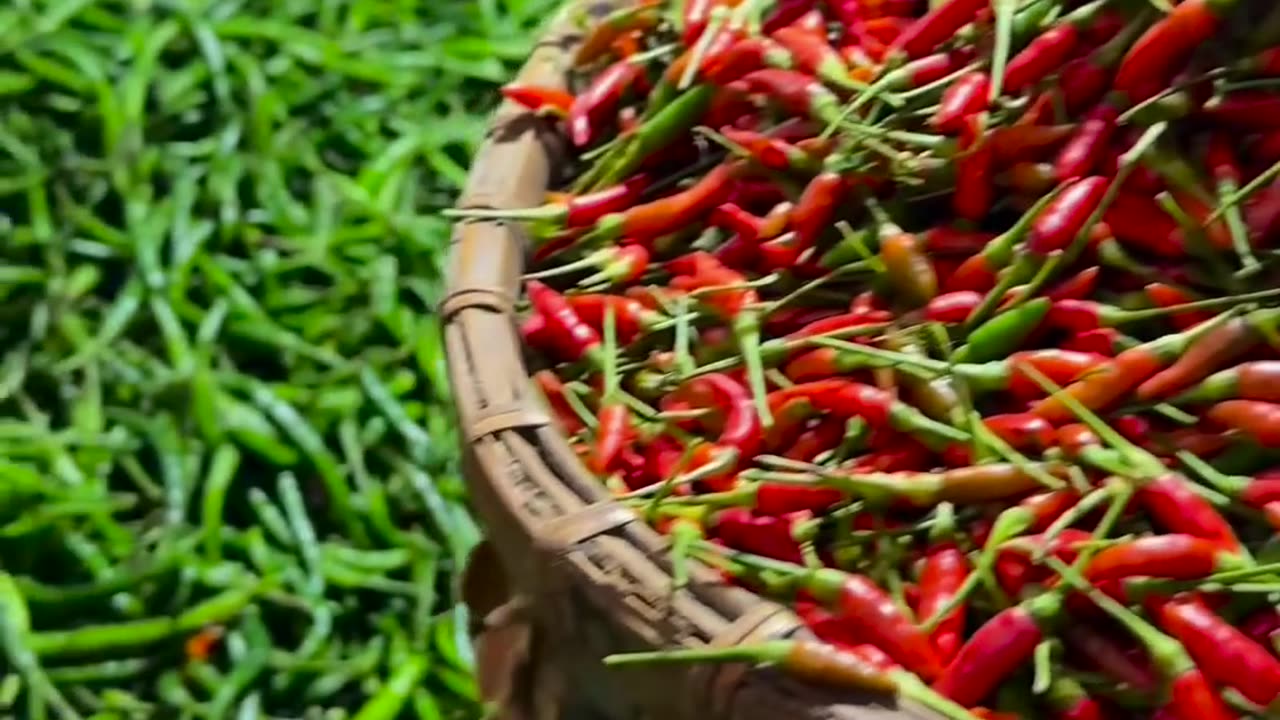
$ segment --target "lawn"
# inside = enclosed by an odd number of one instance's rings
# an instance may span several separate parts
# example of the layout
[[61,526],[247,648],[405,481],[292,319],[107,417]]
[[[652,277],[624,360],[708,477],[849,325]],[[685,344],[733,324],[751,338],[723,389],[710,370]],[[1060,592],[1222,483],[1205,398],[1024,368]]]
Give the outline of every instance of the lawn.
[[554,0],[487,0],[425,3],[388,0],[18,0],[0,9],[0,462],[4,502],[0,506],[0,714],[30,718],[464,718],[479,715],[463,609],[455,605],[454,575],[478,536],[459,479],[437,304],[449,227],[436,211],[452,203],[500,84],[525,57]]

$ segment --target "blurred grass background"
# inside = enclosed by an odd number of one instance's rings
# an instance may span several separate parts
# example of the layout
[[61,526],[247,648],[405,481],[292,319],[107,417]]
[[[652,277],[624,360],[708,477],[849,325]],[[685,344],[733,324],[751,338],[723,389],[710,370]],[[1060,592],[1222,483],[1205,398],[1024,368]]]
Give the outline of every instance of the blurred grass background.
[[0,11],[0,403],[0,714],[42,720],[88,718],[332,719],[469,718],[480,715],[454,579],[479,533],[467,514],[437,316],[449,227],[436,213],[452,203],[502,83],[522,62],[559,0],[9,0]]

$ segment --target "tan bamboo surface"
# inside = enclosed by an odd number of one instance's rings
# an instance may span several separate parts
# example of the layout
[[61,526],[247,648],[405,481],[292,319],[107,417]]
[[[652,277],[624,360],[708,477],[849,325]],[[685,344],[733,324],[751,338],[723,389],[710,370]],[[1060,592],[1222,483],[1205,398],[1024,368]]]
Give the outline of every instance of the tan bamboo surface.
[[[544,409],[524,363],[515,309],[526,250],[520,227],[493,221],[459,222],[452,237],[448,292],[442,304],[450,373],[462,437],[464,469],[474,504],[488,534],[464,580],[464,595],[473,608],[481,688],[505,718],[548,720],[571,717],[713,720],[906,720],[930,716],[883,696],[829,692],[794,682],[775,672],[733,665],[608,669],[599,662],[607,654],[670,647],[748,643],[806,632],[797,617],[783,606],[726,585],[709,567],[695,567],[688,587],[672,593],[667,541],[611,497],[580,463]],[[465,208],[515,208],[540,204],[566,149],[551,126],[508,102],[497,111],[457,206]],[[572,3],[555,19],[517,78],[520,82],[564,87],[570,56],[582,33],[578,20],[607,14],[610,2]]]

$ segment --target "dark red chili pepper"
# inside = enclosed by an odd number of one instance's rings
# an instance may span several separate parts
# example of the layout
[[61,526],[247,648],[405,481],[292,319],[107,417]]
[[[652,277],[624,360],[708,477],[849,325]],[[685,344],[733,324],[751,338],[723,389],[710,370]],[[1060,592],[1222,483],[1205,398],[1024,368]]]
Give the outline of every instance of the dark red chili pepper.
[[1258,610],[1246,617],[1240,625],[1240,630],[1255,642],[1266,648],[1274,648],[1274,638],[1280,631],[1280,608],[1272,606]]
[[1057,593],[1046,593],[1000,612],[973,633],[933,686],[938,692],[965,706],[974,706],[990,695],[1001,683],[1030,661],[1037,645],[1043,640],[1045,627],[1056,618],[1062,608],[1062,599]]
[[1161,627],[1182,643],[1205,675],[1214,682],[1235,689],[1251,701],[1263,706],[1269,705],[1280,693],[1280,662],[1271,653],[1220,617],[1202,602],[1192,597],[1159,603],[1158,621]]
[[784,516],[758,516],[745,509],[731,507],[716,514],[712,523],[715,536],[730,548],[789,563],[803,563],[803,557],[799,541],[794,537],[796,526],[810,517],[808,513],[794,513]]
[[1024,162],[1039,160],[1047,152],[1053,150],[1075,134],[1076,130],[1073,125],[1022,124],[998,128],[991,131],[989,143],[997,166],[1004,167]]
[[961,132],[966,117],[984,110],[987,106],[990,83],[989,78],[985,72],[973,71],[962,76],[949,86],[943,95],[939,108],[930,121],[930,125],[939,132],[947,134],[957,134]]
[[921,237],[926,251],[932,255],[969,255],[981,250],[995,236],[991,233],[948,225],[938,225],[923,233]]
[[1121,643],[1119,634],[1110,628],[1101,629],[1091,623],[1077,622],[1071,626],[1071,632],[1064,633],[1062,638],[1071,653],[1112,679],[1142,693],[1152,693],[1158,688],[1158,681],[1149,663],[1144,660],[1140,661],[1135,657],[1134,648]]
[[992,175],[994,156],[992,148],[985,133],[985,114],[975,113],[962,118],[960,123],[959,154],[956,158],[956,187],[952,199],[952,210],[957,217],[975,224],[986,218],[995,200],[995,191]]
[[1280,448],[1280,403],[1276,403],[1254,400],[1227,400],[1216,404],[1209,409],[1208,416],[1211,420],[1220,425],[1240,432],[1265,448]]
[[1181,259],[1187,257],[1187,250],[1181,230],[1176,221],[1158,205],[1152,197],[1131,192],[1126,189],[1117,193],[1104,216],[1115,237],[1127,247],[1164,258]]
[[1055,720],[1104,720],[1106,714],[1102,705],[1090,696],[1080,683],[1066,676],[1054,677],[1047,694],[1047,700],[1054,713]]
[[821,11],[815,8],[813,0],[779,0],[771,15],[762,26],[763,31],[769,34],[786,27],[802,30],[825,40],[827,19]]
[[1111,140],[1115,133],[1120,112],[1108,103],[1102,103],[1083,117],[1075,134],[1060,151],[1055,161],[1055,170],[1059,179],[1063,181],[1086,177],[1097,168]]
[[1131,103],[1139,102],[1164,88],[1196,49],[1213,38],[1219,28],[1221,17],[1236,4],[1236,0],[1184,0],[1149,28],[1128,50],[1116,71],[1112,89],[1121,94]]
[[1107,546],[1094,555],[1085,571],[1085,576],[1094,583],[1140,576],[1187,580],[1199,579],[1215,573],[1242,567],[1243,563],[1239,555],[1228,551],[1215,541],[1185,534],[1166,534],[1141,537]]
[[1280,121],[1275,114],[1280,113],[1280,95],[1265,91],[1245,91],[1233,93],[1225,97],[1217,99],[1200,110],[1201,116],[1221,128],[1249,132],[1264,132],[1280,128]]
[[935,6],[925,15],[906,28],[890,47],[890,53],[901,53],[909,59],[915,59],[933,52],[944,43],[949,40],[963,27],[975,19],[979,13],[988,7],[987,0],[947,0]]

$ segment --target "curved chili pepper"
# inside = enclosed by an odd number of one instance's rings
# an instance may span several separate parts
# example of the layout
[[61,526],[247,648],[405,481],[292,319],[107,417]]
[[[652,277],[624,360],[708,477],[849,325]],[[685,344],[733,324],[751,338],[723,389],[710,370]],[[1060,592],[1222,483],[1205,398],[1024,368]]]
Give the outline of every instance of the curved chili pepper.
[[974,706],[990,695],[1004,680],[1030,661],[1036,647],[1044,639],[1044,629],[1062,611],[1062,599],[1057,593],[1047,593],[1000,612],[976,631],[963,646],[935,683],[934,688],[943,695],[965,706]]
[[535,310],[546,322],[546,337],[566,359],[575,361],[586,359],[596,368],[604,368],[604,361],[601,336],[581,319],[564,297],[546,285],[536,280],[528,280],[526,284],[526,293]]
[[958,134],[963,128],[964,119],[970,115],[980,112],[987,107],[990,82],[988,75],[980,71],[973,71],[962,76],[949,86],[944,93],[938,110],[930,120],[930,125],[939,132],[947,134]]
[[1112,87],[1114,91],[1121,94],[1132,104],[1145,99],[1167,85],[1174,75],[1200,45],[1212,39],[1219,27],[1220,19],[1226,11],[1235,6],[1237,0],[1184,0],[1147,30],[1128,50],[1119,64]]
[[1176,599],[1159,605],[1158,618],[1161,627],[1182,643],[1205,675],[1215,683],[1234,688],[1251,701],[1266,707],[1280,695],[1280,661],[1238,629],[1229,624],[1200,601],[1195,599]]
[[802,252],[814,246],[827,228],[846,194],[847,186],[845,180],[840,174],[832,172],[820,172],[811,179],[795,204],[789,216],[789,224],[796,234],[796,241]]
[[1188,580],[1194,580],[1219,572],[1240,568],[1244,565],[1239,555],[1225,550],[1218,542],[1186,534],[1165,534],[1141,537],[1108,546],[1093,556],[1085,570],[1085,576],[1093,583],[1141,576]]
[[763,442],[763,430],[750,391],[736,380],[722,373],[711,373],[690,380],[675,396],[690,398],[694,407],[705,407],[709,405],[716,408],[720,427],[716,445],[737,449],[740,461],[746,462],[758,453]]
[[1242,433],[1265,448],[1280,448],[1280,403],[1252,400],[1227,400],[1216,404],[1209,409],[1208,416],[1215,423]]

